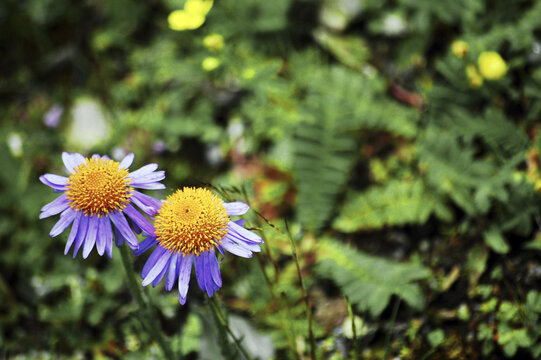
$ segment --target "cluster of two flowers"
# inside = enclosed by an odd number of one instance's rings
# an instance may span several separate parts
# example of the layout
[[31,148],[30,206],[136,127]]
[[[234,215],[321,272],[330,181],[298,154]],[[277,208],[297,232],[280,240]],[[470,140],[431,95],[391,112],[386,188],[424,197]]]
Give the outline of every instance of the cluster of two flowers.
[[[139,255],[155,246],[142,271],[143,285],[156,285],[164,279],[166,290],[170,291],[178,280],[179,303],[185,304],[193,264],[195,268],[197,283],[210,297],[223,285],[215,249],[224,254],[224,250],[238,256],[247,258],[260,251],[261,237],[244,228],[244,220],[231,221],[230,217],[245,214],[250,207],[242,202],[225,203],[208,190],[201,188],[182,188],[162,202],[134,189],[165,189],[164,185],[159,182],[165,178],[165,171],[157,171],[158,164],[150,164],[132,172],[128,170],[135,156],[131,153],[119,162],[113,161],[109,157],[96,155],[86,158],[77,153],[71,154],[63,152],[62,156],[63,162],[69,173],[69,177],[47,174],[40,177],[41,181],[62,195],[41,209],[40,219],[60,214],[60,218],[49,233],[53,237],[59,235],[71,225],[71,229],[65,249],[65,255],[74,247],[74,258],[82,247],[83,258],[88,257],[94,247],[100,255],[107,254],[112,257],[113,238],[117,246],[122,246],[124,241]],[[146,239],[139,244],[136,234],[143,233]],[[154,226],[137,208],[149,217],[155,217]]]

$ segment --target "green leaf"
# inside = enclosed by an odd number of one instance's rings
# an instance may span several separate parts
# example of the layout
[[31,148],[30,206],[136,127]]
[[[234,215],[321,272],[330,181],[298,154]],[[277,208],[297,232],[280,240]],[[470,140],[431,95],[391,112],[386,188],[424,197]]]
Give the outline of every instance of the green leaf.
[[443,330],[441,329],[437,329],[428,333],[427,337],[430,344],[433,348],[437,347],[443,343],[445,339],[445,335]]
[[504,254],[508,252],[510,249],[501,232],[497,227],[493,226],[489,230],[485,231],[483,235],[486,243],[491,249],[498,253]]

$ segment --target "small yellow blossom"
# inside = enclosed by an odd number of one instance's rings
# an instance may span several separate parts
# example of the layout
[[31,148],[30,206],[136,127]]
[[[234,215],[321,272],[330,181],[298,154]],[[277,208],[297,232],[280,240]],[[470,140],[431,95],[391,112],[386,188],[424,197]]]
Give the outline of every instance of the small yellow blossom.
[[246,68],[242,73],[242,77],[249,80],[250,79],[252,79],[255,75],[256,73],[254,69],[252,68]]
[[215,70],[220,64],[220,60],[214,57],[207,57],[203,60],[202,64],[202,68],[206,71],[210,71],[208,72]]
[[487,52],[482,52],[478,59],[479,70],[481,74],[485,79],[490,80],[495,80],[499,79],[504,76],[507,71],[507,65],[498,52],[489,51]]
[[198,14],[204,17],[206,16],[211,9],[213,5],[213,0],[187,0],[185,4],[184,9],[187,13],[194,14]]
[[175,10],[169,15],[168,20],[169,26],[171,29],[176,31],[191,30],[199,28],[205,21],[205,15],[190,13],[184,10]]
[[455,40],[451,45],[451,50],[456,57],[462,58],[466,55],[469,49],[469,45],[465,41],[459,40]]
[[471,87],[476,88],[480,87],[483,83],[483,78],[479,73],[477,69],[474,64],[468,64],[466,68],[466,74],[469,80],[470,84]]
[[218,51],[222,50],[224,44],[224,40],[222,35],[218,34],[208,34],[203,40],[203,45],[209,50],[218,52]]

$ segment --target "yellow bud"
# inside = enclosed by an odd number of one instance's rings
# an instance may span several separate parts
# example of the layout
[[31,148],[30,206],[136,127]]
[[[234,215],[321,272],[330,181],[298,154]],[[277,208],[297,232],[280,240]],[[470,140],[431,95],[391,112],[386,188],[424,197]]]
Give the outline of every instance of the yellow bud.
[[469,49],[469,45],[465,41],[459,40],[455,41],[451,44],[451,50],[456,57],[462,58],[465,56]]
[[208,34],[203,40],[203,45],[208,49],[212,51],[219,51],[223,48],[224,42],[222,35],[218,34]]
[[496,80],[504,76],[507,71],[507,64],[502,58],[499,53],[490,51],[488,52],[482,52],[478,59],[479,70],[481,74],[485,79],[490,80]]
[[191,14],[197,14],[202,16],[205,17],[211,9],[213,5],[213,0],[187,0],[183,9],[187,12]]
[[466,74],[469,80],[470,86],[474,88],[476,88],[480,87],[483,83],[483,79],[477,70],[477,68],[472,64],[468,64],[466,68]]
[[207,57],[203,60],[202,64],[202,68],[206,71],[210,71],[208,72],[215,70],[220,64],[220,60],[214,57]]
[[191,30],[199,28],[205,21],[205,16],[198,14],[190,13],[184,10],[174,10],[168,17],[168,21],[169,27],[173,30],[178,31]]

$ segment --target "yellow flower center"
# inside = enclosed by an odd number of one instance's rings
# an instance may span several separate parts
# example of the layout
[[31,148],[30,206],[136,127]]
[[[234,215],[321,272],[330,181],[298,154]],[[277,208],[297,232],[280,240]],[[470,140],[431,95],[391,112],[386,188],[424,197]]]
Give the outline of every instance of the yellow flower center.
[[186,187],[167,197],[167,202],[164,202],[155,219],[156,238],[160,245],[173,253],[182,252],[183,255],[199,254],[206,251],[210,251],[213,247],[221,243],[227,232],[227,225],[230,220],[222,201],[207,189]]
[[99,159],[93,158],[90,159],[86,158],[84,162],[79,165],[69,177],[67,187],[66,195],[70,203],[71,208],[77,211],[83,211],[85,215],[98,216],[106,215],[110,212],[123,209],[130,202],[131,192],[134,188],[128,187],[131,181],[128,177],[129,172],[123,168],[119,168],[120,163],[103,158]]

